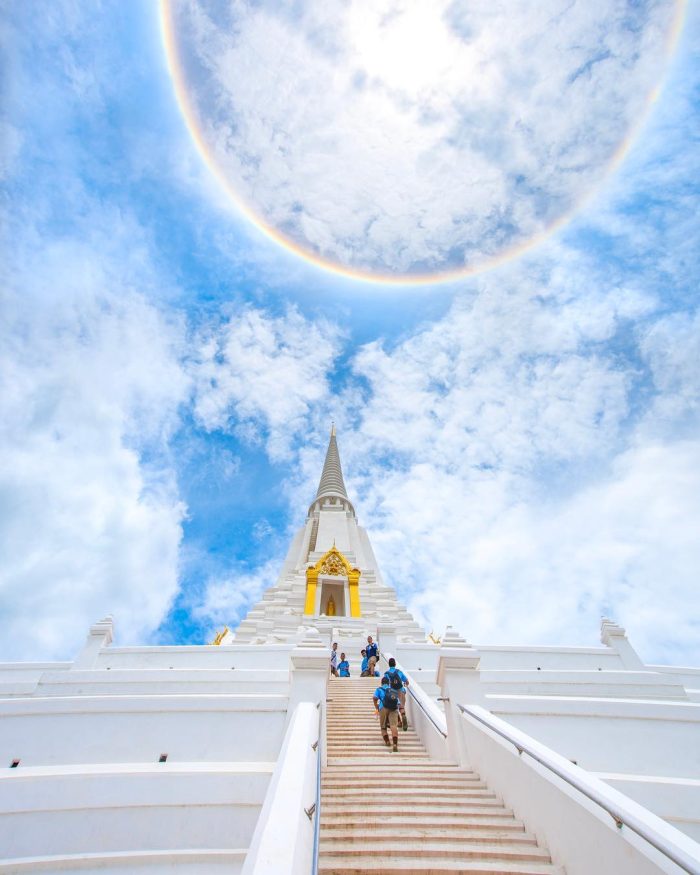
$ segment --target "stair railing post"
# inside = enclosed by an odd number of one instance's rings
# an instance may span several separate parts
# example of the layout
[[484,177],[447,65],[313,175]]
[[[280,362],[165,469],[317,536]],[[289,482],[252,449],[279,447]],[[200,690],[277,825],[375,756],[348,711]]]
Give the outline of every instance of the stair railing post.
[[464,767],[470,764],[469,752],[466,745],[461,714],[458,708],[459,704],[484,704],[484,698],[479,671],[480,653],[448,626],[441,644],[436,681],[441,690],[441,698],[444,703],[448,734],[447,740],[450,757]]
[[73,669],[91,669],[95,667],[99,658],[100,652],[111,644],[113,637],[113,620],[110,615],[90,626],[86,642],[82,650],[77,656],[72,666]]
[[315,628],[308,628],[305,632],[305,637],[290,651],[289,697],[287,723],[291,717],[297,704],[303,702],[322,703],[322,717],[325,712],[326,689],[329,671],[329,651],[318,632]]

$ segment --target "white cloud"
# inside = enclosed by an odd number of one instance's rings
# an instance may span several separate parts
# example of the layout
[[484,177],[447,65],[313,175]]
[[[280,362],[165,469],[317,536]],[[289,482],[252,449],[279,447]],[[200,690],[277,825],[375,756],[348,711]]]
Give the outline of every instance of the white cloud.
[[610,471],[602,471],[600,480],[562,497],[547,496],[534,484],[517,483],[509,472],[459,477],[429,463],[413,467],[405,476],[380,477],[376,489],[386,496],[373,538],[384,571],[401,589],[411,608],[430,627],[456,626],[469,640],[484,643],[537,643],[594,644],[601,615],[611,613],[626,625],[632,641],[648,659],[697,662],[697,616],[693,616],[700,552],[697,538],[700,443],[680,442],[634,447],[615,458]]
[[159,625],[178,587],[178,554],[184,510],[168,463],[167,442],[178,421],[178,405],[187,398],[188,383],[179,363],[182,332],[177,322],[168,321],[130,282],[137,273],[150,282],[133,237],[130,256],[118,248],[119,228],[106,228],[100,245],[46,239],[43,250],[21,239],[15,262],[22,267],[12,276],[4,304],[0,404],[2,472],[0,602],[3,619],[2,656],[12,658],[72,657],[81,645],[90,623],[109,612],[115,615],[119,642],[143,641]]
[[692,429],[696,429],[700,416],[700,310],[693,313],[678,312],[657,321],[642,334],[640,348],[649,365],[655,393],[653,405],[645,422],[645,428],[654,433],[663,435],[678,428],[679,423],[685,423]]
[[630,305],[627,294],[567,298],[563,289],[560,300],[547,300],[491,282],[473,302],[456,301],[448,317],[409,339],[389,353],[376,342],[363,348],[355,360],[355,371],[372,385],[364,416],[367,430],[387,449],[397,453],[412,453],[430,446],[432,459],[448,458],[451,464],[528,468],[544,460],[554,462],[603,453],[614,444],[621,421],[626,417],[628,374],[608,360],[598,346],[612,335],[622,312]]
[[226,624],[234,631],[238,620],[242,619],[250,608],[261,598],[263,592],[276,582],[283,556],[276,556],[252,571],[242,571],[210,577],[206,582],[202,596],[192,609],[193,617],[210,623],[209,630],[212,634]]
[[548,3],[413,3],[360,0],[345,4],[259,5],[242,8],[190,1],[172,6],[179,53],[202,130],[217,164],[240,198],[268,223],[307,250],[345,265],[394,272],[437,271],[478,261],[528,239],[574,206],[602,176],[606,165],[644,111],[651,90],[661,74],[667,33],[674,11],[673,3],[655,2],[633,9],[622,0],[599,4],[552,0]]
[[[693,616],[700,559],[700,531],[697,352],[698,322],[693,313],[653,318],[653,300],[627,288],[591,289],[584,261],[550,276],[534,261],[484,281],[474,300],[456,300],[449,314],[391,349],[375,341],[359,350],[353,366],[366,387],[357,431],[340,431],[342,456],[384,574],[428,628],[455,624],[470,640],[481,642],[594,643],[601,614],[611,614],[627,625],[631,639],[649,659],[697,662],[697,615]],[[633,331],[639,340],[622,354],[616,339]]]
[[291,443],[307,428],[311,408],[327,400],[329,395],[328,374],[339,347],[338,329],[323,320],[308,321],[292,306],[280,317],[247,305],[226,321],[213,328],[199,339],[192,368],[195,379],[195,414],[206,429],[233,429],[248,442],[263,441],[271,458],[277,460],[288,457]]

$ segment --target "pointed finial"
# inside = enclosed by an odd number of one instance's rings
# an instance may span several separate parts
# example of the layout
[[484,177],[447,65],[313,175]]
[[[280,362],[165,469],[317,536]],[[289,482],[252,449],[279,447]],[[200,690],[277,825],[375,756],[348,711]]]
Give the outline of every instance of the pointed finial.
[[333,421],[327,451],[321,478],[317,492],[317,497],[327,494],[341,496],[347,499],[347,494],[343,479],[335,431],[335,424]]

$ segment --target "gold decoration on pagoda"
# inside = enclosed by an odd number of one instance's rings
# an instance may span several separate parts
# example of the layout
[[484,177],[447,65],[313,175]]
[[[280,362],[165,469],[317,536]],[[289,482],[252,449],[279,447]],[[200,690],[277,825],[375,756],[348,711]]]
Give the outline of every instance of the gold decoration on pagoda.
[[347,561],[343,561],[344,559],[337,549],[332,549],[326,556],[319,570],[319,573],[334,576],[338,576],[345,575],[349,567]]
[[360,617],[361,613],[359,593],[359,579],[361,575],[360,568],[352,567],[344,555],[338,549],[334,543],[333,547],[329,550],[312,566],[306,568],[306,594],[304,615],[312,615],[315,611],[316,592],[319,575],[336,576],[345,576],[348,580],[349,589],[350,617]]
[[441,643],[441,637],[439,637],[435,636],[432,630],[431,631],[428,636],[428,641],[436,645],[440,645]]
[[225,626],[221,632],[217,633],[215,637],[211,643],[211,645],[219,646],[229,630],[228,626]]

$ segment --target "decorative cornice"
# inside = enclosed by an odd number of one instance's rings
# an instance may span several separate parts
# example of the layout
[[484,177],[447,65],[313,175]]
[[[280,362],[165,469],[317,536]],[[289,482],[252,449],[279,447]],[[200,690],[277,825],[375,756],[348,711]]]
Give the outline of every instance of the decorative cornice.
[[361,572],[358,568],[351,566],[344,554],[334,545],[312,566],[307,569],[307,578],[309,570],[317,574],[323,574],[334,576],[356,576],[359,578]]

